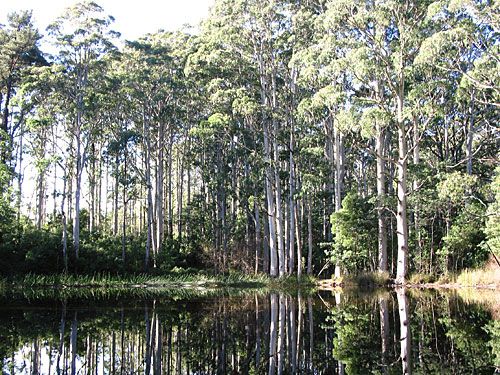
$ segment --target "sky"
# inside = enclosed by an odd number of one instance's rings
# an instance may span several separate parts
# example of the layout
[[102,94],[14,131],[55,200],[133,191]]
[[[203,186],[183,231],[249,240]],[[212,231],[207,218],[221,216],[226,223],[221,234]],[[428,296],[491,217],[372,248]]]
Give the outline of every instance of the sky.
[[[151,33],[161,29],[171,31],[179,29],[186,23],[195,26],[208,15],[209,8],[215,0],[93,0],[103,8],[105,13],[115,18],[113,29],[121,33],[124,39],[133,40],[147,33]],[[32,9],[35,23],[43,35],[46,26],[61,14],[65,8],[74,4],[77,0],[0,0],[0,23],[5,23],[7,14],[17,10]]]

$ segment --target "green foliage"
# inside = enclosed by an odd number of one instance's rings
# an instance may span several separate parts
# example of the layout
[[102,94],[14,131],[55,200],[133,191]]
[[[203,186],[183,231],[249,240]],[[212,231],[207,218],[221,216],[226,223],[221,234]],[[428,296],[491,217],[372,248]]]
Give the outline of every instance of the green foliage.
[[489,346],[491,347],[493,358],[494,356],[494,365],[500,368],[500,320],[492,320],[489,324],[485,326],[485,330],[487,331],[491,338],[489,342]]
[[370,256],[377,247],[377,224],[375,208],[373,204],[367,199],[360,196],[350,191],[342,201],[342,209],[331,216],[332,232],[335,236],[334,241],[334,245],[331,256],[334,261],[338,261],[350,271],[361,270],[365,266],[369,264],[371,260]]
[[454,270],[472,267],[477,267],[482,265],[488,257],[488,251],[479,246],[485,237],[482,229],[482,225],[484,218],[484,207],[478,204],[470,204],[463,210],[453,222],[449,232],[443,239],[443,247],[439,254],[450,261]]
[[[327,217],[332,213],[334,190],[355,191],[346,195],[342,209],[331,217],[335,244],[326,256],[350,271],[373,270],[377,262],[377,208],[386,220],[390,255],[397,245],[394,217],[389,214],[397,206],[396,175],[398,155],[408,163],[407,185],[410,269],[419,272],[445,272],[481,264],[488,247],[500,254],[499,177],[491,184],[495,202],[487,190],[497,156],[498,52],[498,3],[490,1],[454,0],[373,3],[359,0],[297,1],[218,0],[198,33],[159,31],[125,43],[119,51],[113,44],[118,35],[110,29],[113,21],[98,4],[87,1],[73,5],[47,29],[56,52],[48,66],[37,46],[41,36],[33,26],[30,11],[9,15],[7,25],[0,25],[0,243],[2,272],[7,274],[28,272],[49,273],[61,271],[61,216],[39,231],[24,219],[17,223],[14,217],[48,211],[53,199],[56,211],[61,211],[62,197],[67,205],[75,205],[75,191],[84,185],[83,194],[90,193],[90,207],[81,211],[81,252],[78,261],[70,256],[70,270],[82,273],[137,273],[143,269],[146,229],[161,232],[159,222],[170,221],[159,250],[156,232],[151,234],[157,272],[208,267],[224,272],[235,269],[252,272],[256,262],[263,267],[263,249],[269,249],[268,219],[279,206],[278,229],[291,228],[290,201],[298,207],[296,236],[304,251],[308,233],[307,214],[312,212],[313,269],[325,264],[319,243],[332,244]],[[35,205],[23,192],[20,213],[13,209],[18,179],[31,177],[14,172],[33,169],[38,184]],[[121,253],[121,237],[109,235],[113,214],[126,219],[125,261]],[[375,200],[377,169],[384,161],[384,192]],[[470,154],[473,160],[473,175],[462,172]],[[287,249],[291,240],[287,229],[278,243]],[[407,151],[397,139],[396,132],[406,132]],[[102,197],[111,177],[114,195]],[[381,153],[375,156],[374,137],[378,142]],[[23,156],[23,168],[14,158]],[[485,216],[483,202],[490,204]],[[61,177],[67,182],[62,192]],[[263,191],[271,187],[272,197]],[[112,212],[107,212],[114,197]]]
[[457,205],[465,202],[467,194],[472,190],[477,181],[477,177],[469,175],[459,172],[451,172],[453,173],[446,174],[443,179],[439,182],[437,186],[438,196],[441,200],[445,201],[449,201],[452,205]]
[[495,175],[493,180],[491,184],[491,189],[494,196],[494,200],[488,207],[486,214],[486,223],[485,232],[487,239],[487,246],[500,258],[500,167],[497,167],[495,171]]
[[334,323],[336,336],[334,340],[333,356],[345,365],[347,374],[365,374],[370,373],[379,355],[373,348],[378,346],[379,330],[377,333],[377,327],[371,323],[372,317],[368,306],[362,303],[346,304],[337,310],[333,310],[327,320]]

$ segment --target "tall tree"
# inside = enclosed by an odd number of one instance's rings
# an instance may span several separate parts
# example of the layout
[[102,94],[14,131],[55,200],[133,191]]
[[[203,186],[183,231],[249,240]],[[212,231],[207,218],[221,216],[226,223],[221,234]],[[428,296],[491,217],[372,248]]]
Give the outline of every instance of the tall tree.
[[76,258],[78,258],[80,243],[80,209],[82,186],[82,175],[88,159],[88,149],[90,145],[91,129],[94,124],[93,114],[88,110],[92,103],[92,89],[99,83],[95,79],[95,73],[99,72],[103,56],[114,49],[112,39],[118,35],[109,28],[114,19],[103,14],[103,8],[93,2],[87,2],[79,3],[67,9],[48,29],[54,40],[54,44],[60,51],[55,61],[64,67],[61,78],[64,82],[64,94],[68,99],[67,115],[71,118],[72,126],[71,131],[74,137],[76,166],[75,185],[73,236],[73,244]]

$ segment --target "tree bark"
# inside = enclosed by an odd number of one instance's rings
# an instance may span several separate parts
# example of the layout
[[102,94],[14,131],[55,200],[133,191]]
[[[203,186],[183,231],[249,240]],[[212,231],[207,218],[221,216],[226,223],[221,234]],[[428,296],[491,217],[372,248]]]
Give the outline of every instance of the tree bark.
[[162,121],[159,123],[158,138],[158,158],[157,162],[158,170],[156,184],[156,202],[155,206],[156,218],[156,230],[155,253],[158,254],[161,249],[164,236],[164,221],[163,200],[164,192],[163,194],[164,172],[164,166],[163,162],[164,156],[164,151],[165,143],[164,145],[165,133],[165,126]]
[[71,362],[71,375],[76,375],[76,367],[77,345],[77,332],[78,328],[77,317],[77,312],[74,312],[74,315],[71,326],[70,340]]
[[385,183],[385,178],[384,141],[384,131],[379,121],[376,121],[376,134],[375,145],[377,166],[376,164],[377,184],[377,207],[378,229],[378,270],[381,272],[386,272],[388,268],[387,267],[387,234],[384,211],[384,203],[386,194]]
[[278,276],[278,264],[276,244],[276,232],[275,228],[276,218],[274,198],[274,195],[272,187],[273,183],[273,173],[270,166],[271,161],[270,154],[269,133],[266,124],[264,124],[264,144],[266,167],[266,180],[265,184],[266,189],[267,209],[269,232],[269,241],[270,263],[270,270],[269,272],[271,276]]
[[79,256],[80,238],[80,198],[81,194],[82,172],[83,165],[82,160],[80,132],[81,131],[77,130],[76,145],[77,145],[76,154],[77,163],[76,167],[76,171],[75,202],[74,200],[75,208],[74,218],[73,233],[73,242],[76,260]]
[[64,169],[63,184],[63,191],[61,203],[61,214],[63,230],[62,233],[63,258],[64,264],[64,272],[66,273],[68,270],[68,263],[67,244],[67,240],[68,236],[67,231],[67,221],[65,209],[66,194],[67,176],[66,169]]
[[307,198],[307,210],[308,232],[308,247],[307,268],[307,274],[310,275],[312,274],[312,263],[313,243],[312,222],[312,207],[311,198]]
[[475,93],[473,89],[471,95],[471,100],[469,114],[469,120],[467,136],[466,143],[466,152],[467,166],[466,170],[468,175],[472,175],[473,157],[473,151],[472,153],[474,136],[475,130],[474,131],[475,116],[475,112],[474,114],[475,108]]
[[[146,273],[149,269],[150,256],[152,239],[153,205],[152,191],[151,172],[151,162],[150,158],[151,152],[151,144],[147,121],[146,120],[146,116],[144,113],[143,124],[143,133],[145,145],[145,174],[147,193],[147,236],[146,243],[145,262],[144,267]],[[156,261],[156,254],[153,255],[154,264]]]
[[[341,132],[334,126],[334,146],[335,162],[336,166],[335,171],[336,178],[335,179],[335,211],[337,212],[341,210],[342,206],[343,184],[344,176],[345,172],[344,157],[344,151],[343,136]],[[339,263],[337,262],[335,265],[334,275],[336,279],[341,277],[341,268]],[[336,246],[340,246],[337,243]]]
[[408,301],[404,288],[397,288],[396,292],[398,305],[400,325],[400,339],[399,339],[401,347],[400,353],[400,357],[402,364],[402,371],[403,375],[411,375],[411,343],[410,320]]
[[403,114],[403,88],[401,87],[399,95],[397,99],[397,114],[398,136],[398,153],[399,155],[397,163],[397,213],[396,217],[397,237],[397,258],[396,283],[400,284],[404,284],[408,268],[408,236],[407,213],[407,149],[406,132]]
[[288,234],[289,242],[288,249],[289,253],[288,260],[289,260],[288,267],[288,273],[291,274],[294,272],[295,264],[295,202],[294,198],[295,188],[295,170],[293,154],[294,150],[294,143],[293,130],[292,126],[290,129],[289,158],[289,195],[288,199],[289,213],[289,227],[288,225],[289,236]]
[[114,210],[113,214],[114,219],[113,228],[113,235],[116,236],[118,235],[118,231],[119,223],[118,219],[119,209],[119,161],[118,152],[115,157],[115,164],[116,172],[114,184]]
[[[127,195],[127,184],[123,183],[123,207],[122,230],[122,263],[125,267],[126,255],[126,251],[127,229],[127,200],[128,202]],[[127,151],[125,149],[123,174],[125,179],[127,178]]]
[[269,366],[268,375],[274,375],[276,371],[277,361],[277,343],[278,321],[278,297],[274,292],[270,297],[270,313],[271,315],[269,333]]
[[261,241],[260,214],[259,203],[257,197],[257,193],[255,193],[254,200],[254,209],[255,231],[255,266],[254,264],[255,274],[259,273],[258,272],[259,266],[259,260],[262,249]]

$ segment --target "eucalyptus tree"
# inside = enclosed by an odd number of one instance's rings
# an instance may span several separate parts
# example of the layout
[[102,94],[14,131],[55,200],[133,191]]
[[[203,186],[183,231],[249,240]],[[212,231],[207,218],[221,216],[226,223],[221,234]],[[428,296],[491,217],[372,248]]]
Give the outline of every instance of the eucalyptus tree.
[[293,85],[294,79],[286,79],[287,75],[294,76],[288,72],[288,63],[290,56],[290,46],[285,42],[290,38],[289,30],[290,18],[293,13],[288,2],[276,1],[266,3],[251,1],[238,1],[230,4],[226,1],[216,2],[213,15],[217,23],[217,31],[222,34],[225,47],[234,52],[251,65],[257,84],[253,83],[251,87],[254,91],[249,96],[253,101],[257,93],[261,113],[259,117],[262,139],[259,143],[263,149],[264,173],[265,177],[263,182],[266,202],[268,241],[270,267],[269,271],[272,276],[284,275],[287,270],[287,254],[286,247],[290,248],[289,241],[290,235],[285,232],[285,209],[281,171],[284,164],[280,154],[284,148],[282,136],[287,121],[283,114],[286,109],[283,93],[285,79],[289,85]]
[[[256,234],[256,242],[260,242],[260,212],[259,201],[260,189],[256,183],[250,181],[259,174],[258,165],[249,161],[248,156],[253,156],[252,161],[257,161],[260,157],[259,153],[260,143],[255,137],[255,132],[261,131],[260,122],[262,110],[260,106],[258,75],[252,47],[242,35],[249,35],[245,25],[244,18],[248,17],[249,10],[245,8],[244,2],[231,3],[226,1],[217,1],[208,20],[203,23],[203,29],[197,43],[197,50],[189,58],[187,69],[190,76],[199,81],[204,83],[208,106],[204,106],[208,117],[214,113],[224,114],[229,117],[235,131],[234,139],[241,143],[239,149],[233,149],[239,144],[231,140],[233,150],[238,156],[232,163],[233,186],[246,186],[246,190],[242,196],[243,189],[231,188],[231,200],[238,198],[239,203],[232,204],[246,209],[248,194],[251,194],[254,207],[253,221]],[[237,169],[238,164],[244,166],[244,182],[240,184]],[[270,224],[274,229],[275,221],[264,218],[265,225]],[[266,267],[267,251],[263,255],[263,266]],[[274,233],[272,239],[274,254],[276,238]],[[276,267],[277,256],[273,261],[273,267]],[[268,248],[269,243],[267,240],[263,247]],[[245,155],[241,162],[237,159]],[[257,268],[259,262],[256,258]]]
[[429,36],[424,42],[417,56],[417,63],[430,65],[442,75],[447,75],[450,82],[456,81],[456,101],[463,113],[462,125],[467,135],[465,146],[465,160],[467,172],[470,176],[473,172],[474,145],[478,143],[476,139],[484,126],[489,126],[488,120],[483,117],[485,113],[495,111],[500,105],[500,81],[498,52],[499,52],[498,42],[499,32],[498,5],[493,2],[453,1],[437,2],[430,7],[427,15],[427,19],[446,25]]
[[[230,144],[232,140],[231,124],[229,116],[217,113],[210,116],[207,121],[202,121],[199,125],[192,128],[190,134],[193,138],[196,144],[193,151],[203,154],[202,177],[209,188],[208,194],[212,195],[213,208],[214,214],[212,215],[214,223],[214,260],[217,268],[225,270],[228,253],[228,220],[227,197],[230,184],[230,172],[229,168],[233,161],[230,152]],[[222,249],[222,259],[220,259],[220,252]]]
[[76,171],[75,176],[74,216],[73,231],[73,244],[76,258],[78,258],[80,243],[80,209],[82,186],[82,175],[88,159],[88,149],[91,143],[91,131],[95,120],[88,107],[92,104],[92,94],[94,87],[99,84],[95,77],[102,65],[102,57],[115,49],[111,41],[118,35],[110,29],[113,18],[104,14],[103,8],[93,2],[85,2],[76,4],[68,9],[47,28],[59,52],[54,61],[65,69],[61,73],[61,80],[64,85],[62,89],[64,96],[68,98],[68,108],[65,108],[66,115],[71,119],[71,131],[75,144]]
[[33,24],[32,15],[32,11],[21,11],[23,12],[9,14],[7,20],[8,24],[4,27],[0,27],[0,109],[2,113],[0,141],[2,142],[2,153],[1,158],[2,162],[10,162],[12,149],[12,143],[14,135],[22,119],[13,126],[11,123],[12,113],[12,105],[11,100],[20,84],[22,79],[27,73],[29,67],[36,64],[40,65],[45,63],[44,59],[38,47],[41,36]]
[[[408,194],[407,181],[408,158],[410,151],[407,144],[407,136],[409,132],[409,122],[407,117],[408,89],[413,79],[415,53],[420,47],[432,28],[432,23],[426,22],[427,9],[432,1],[377,2],[358,2],[328,1],[325,16],[325,26],[336,38],[334,43],[340,53],[336,67],[343,66],[349,69],[348,79],[354,83],[358,80],[370,90],[374,109],[383,113],[387,107],[383,105],[382,98],[387,97],[386,102],[390,101],[394,104],[389,107],[390,122],[398,135],[397,149],[398,153],[395,163],[397,171],[397,205],[396,214],[398,246],[397,274],[396,279],[398,283],[404,283],[408,268],[408,224],[407,201]],[[383,249],[384,245],[382,240],[379,245],[381,256],[380,263],[382,270],[385,266]],[[383,222],[379,219],[379,234],[383,236]],[[366,69],[373,69],[374,73],[368,75]],[[383,168],[381,164],[378,169],[381,176]],[[379,195],[383,195],[384,191],[379,188]],[[379,125],[379,134],[382,129]]]
[[[126,258],[127,227],[128,221],[127,210],[129,202],[137,196],[137,173],[138,169],[134,162],[134,150],[139,142],[139,134],[133,130],[125,123],[114,132],[113,137],[108,143],[106,153],[115,164],[112,174],[115,179],[118,186],[115,187],[115,199],[114,214],[117,216],[119,208],[117,203],[119,198],[119,187],[121,184],[122,196],[122,227],[121,231],[122,241],[122,263],[125,264]],[[117,235],[117,227],[118,223],[116,219],[114,225],[116,232],[113,234]]]
[[[322,130],[324,142],[324,154],[329,166],[328,181],[326,185],[326,191],[329,203],[327,207],[329,216],[332,211],[339,212],[344,194],[345,166],[345,138],[352,125],[350,120],[351,114],[349,108],[352,104],[351,98],[352,94],[349,90],[344,69],[339,62],[342,58],[342,54],[337,51],[339,47],[336,41],[335,34],[326,26],[327,14],[323,7],[319,7],[320,12],[304,12],[297,15],[298,22],[311,29],[312,39],[294,54],[292,61],[299,71],[298,83],[304,91],[301,103],[298,105],[300,117],[308,124],[310,129],[318,128]],[[339,278],[341,273],[340,250],[337,240],[333,257],[335,262],[335,276]],[[308,131],[306,127],[303,131]]]
[[[162,248],[165,235],[165,211],[164,202],[166,194],[164,189],[165,175],[165,167],[164,160],[166,155],[168,162],[167,169],[169,176],[172,169],[172,161],[173,143],[177,133],[178,123],[176,119],[177,104],[182,92],[182,84],[183,70],[186,57],[175,50],[182,37],[174,33],[160,32],[154,34],[149,34],[137,41],[128,42],[123,54],[123,66],[126,71],[125,82],[133,110],[132,119],[135,124],[142,127],[138,131],[141,135],[143,147],[145,169],[144,174],[144,181],[147,191],[147,235],[145,267],[149,268],[149,255],[152,247],[154,259]],[[170,178],[167,187],[169,235],[172,235],[172,204]]]

